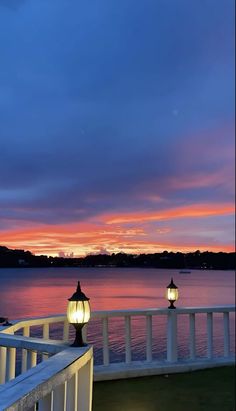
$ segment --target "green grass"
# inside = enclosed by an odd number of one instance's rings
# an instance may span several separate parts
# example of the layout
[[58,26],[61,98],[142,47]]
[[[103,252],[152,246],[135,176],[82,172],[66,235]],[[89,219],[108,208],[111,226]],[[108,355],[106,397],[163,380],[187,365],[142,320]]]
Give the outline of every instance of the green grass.
[[235,407],[235,367],[222,367],[219,368],[197,371],[191,373],[175,374],[164,376],[145,377],[132,379],[100,382],[94,383],[93,407],[93,411],[234,411]]

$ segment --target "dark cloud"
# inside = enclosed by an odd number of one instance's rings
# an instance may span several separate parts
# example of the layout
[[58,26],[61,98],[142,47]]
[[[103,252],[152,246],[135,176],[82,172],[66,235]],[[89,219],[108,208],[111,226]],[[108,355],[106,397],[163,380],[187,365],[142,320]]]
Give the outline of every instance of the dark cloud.
[[11,10],[16,10],[20,8],[24,3],[26,3],[27,0],[0,0],[0,8],[1,6],[7,8]]
[[[232,191],[224,181],[233,180],[233,170],[226,166],[233,160],[228,154],[233,148],[233,84],[233,1],[228,0],[226,4],[219,0],[194,1],[184,0],[149,0],[145,1],[123,0],[114,3],[107,0],[40,2],[9,0],[0,0],[0,5],[14,9],[17,13],[0,13],[1,46],[0,92],[0,216],[5,220],[27,220],[54,224],[80,220],[113,210],[160,209],[168,204],[209,201],[220,202],[232,200]],[[159,204],[147,199],[158,195],[166,201]],[[203,180],[202,184],[194,181],[199,178]],[[185,182],[187,175],[191,183]]]

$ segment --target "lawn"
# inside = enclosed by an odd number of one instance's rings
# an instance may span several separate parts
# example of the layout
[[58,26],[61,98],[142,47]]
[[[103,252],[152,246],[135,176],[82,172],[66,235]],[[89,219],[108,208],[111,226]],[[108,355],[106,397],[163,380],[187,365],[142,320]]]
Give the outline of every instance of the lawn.
[[222,367],[219,368],[197,371],[191,373],[175,374],[163,376],[156,376],[122,380],[100,382],[94,383],[93,411],[193,411],[234,411],[235,407],[235,367]]

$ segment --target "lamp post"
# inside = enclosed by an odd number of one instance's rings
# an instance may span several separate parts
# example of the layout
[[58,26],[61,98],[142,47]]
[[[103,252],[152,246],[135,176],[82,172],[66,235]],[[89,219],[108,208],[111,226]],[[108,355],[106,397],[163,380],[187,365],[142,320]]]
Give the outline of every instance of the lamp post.
[[170,303],[169,309],[175,309],[174,302],[178,300],[178,287],[174,284],[173,279],[172,277],[170,283],[167,287],[166,296],[167,299]]
[[73,325],[76,331],[76,334],[74,342],[71,346],[74,347],[81,347],[87,345],[83,342],[82,333],[82,329],[85,324],[89,322],[90,316],[90,309],[89,298],[81,291],[80,282],[78,281],[77,289],[75,293],[68,299],[67,314],[67,318],[69,323]]

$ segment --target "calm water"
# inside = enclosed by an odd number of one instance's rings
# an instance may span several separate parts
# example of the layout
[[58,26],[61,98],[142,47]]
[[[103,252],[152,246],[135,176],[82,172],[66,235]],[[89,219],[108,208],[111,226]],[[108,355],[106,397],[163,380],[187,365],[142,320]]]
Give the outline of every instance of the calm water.
[[[92,310],[166,307],[168,302],[164,299],[165,290],[172,276],[179,289],[179,301],[175,304],[179,307],[190,307],[216,305],[226,305],[235,303],[235,273],[231,271],[214,271],[194,270],[189,274],[180,274],[178,270],[109,268],[67,268],[23,269],[0,269],[0,316],[6,316],[10,319],[16,319],[37,316],[51,315],[66,312],[67,300],[76,289],[77,279],[81,281],[82,289],[90,299]],[[114,319],[109,323],[111,352],[112,361],[122,360],[124,356],[124,319]],[[166,320],[163,316],[153,319],[153,341],[154,357],[164,358],[166,350]],[[145,351],[145,326],[144,319],[138,317],[132,320],[132,337],[133,359],[143,358]],[[199,356],[204,355],[206,347],[206,316],[198,315],[196,324],[197,330],[197,352]],[[184,356],[188,350],[188,316],[182,316],[178,327],[179,355]],[[96,344],[96,361],[101,360],[102,340],[100,323],[94,321],[89,324],[89,340]],[[223,346],[222,327],[222,316],[215,314],[214,329],[215,352],[220,354]],[[231,348],[233,350],[234,343],[233,338],[234,332],[232,328]],[[232,315],[231,322],[232,327],[234,323]]]

